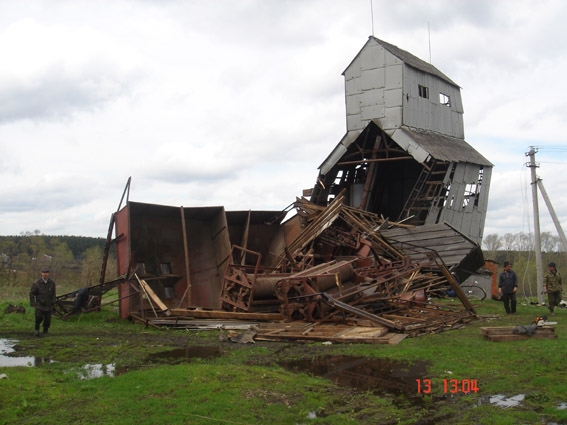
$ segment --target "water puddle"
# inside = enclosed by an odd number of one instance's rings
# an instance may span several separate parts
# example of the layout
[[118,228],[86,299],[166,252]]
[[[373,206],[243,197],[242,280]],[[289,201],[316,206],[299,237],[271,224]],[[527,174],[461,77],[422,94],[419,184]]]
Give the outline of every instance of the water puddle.
[[206,359],[218,357],[222,354],[218,347],[196,346],[189,346],[187,347],[152,354],[148,356],[148,361],[155,363],[175,364],[195,358],[199,358]]
[[79,368],[73,368],[65,373],[75,373],[79,379],[83,380],[87,380],[99,378],[106,376],[110,377],[114,377],[126,372],[128,370],[125,368],[116,368],[115,364],[86,364]]
[[39,366],[43,364],[51,363],[52,361],[48,359],[35,357],[36,356],[21,356],[17,357],[12,355],[16,350],[14,348],[17,342],[17,341],[6,339],[0,339],[0,367],[34,367]]
[[478,404],[490,404],[498,407],[505,408],[517,407],[521,405],[525,398],[525,394],[519,394],[515,396],[511,397],[507,397],[501,394],[498,394],[487,397],[484,397],[480,399]]
[[328,379],[337,385],[352,388],[360,392],[370,391],[378,395],[402,395],[412,397],[418,396],[416,379],[422,379],[426,376],[427,366],[426,362],[419,361],[411,363],[384,359],[370,359],[362,357],[346,356],[325,356],[312,359],[304,359],[280,362],[279,364],[286,369],[295,372],[303,372]]

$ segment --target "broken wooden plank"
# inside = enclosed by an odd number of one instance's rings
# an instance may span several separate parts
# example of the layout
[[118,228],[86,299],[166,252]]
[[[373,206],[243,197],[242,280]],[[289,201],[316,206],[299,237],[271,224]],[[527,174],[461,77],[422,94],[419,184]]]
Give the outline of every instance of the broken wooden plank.
[[361,343],[384,344],[397,344],[407,337],[408,334],[388,333],[386,328],[366,327],[358,327],[339,325],[330,325],[322,329],[315,328],[311,331],[306,333],[290,329],[282,329],[280,333],[270,329],[265,329],[259,328],[258,333],[255,339],[271,341],[280,340],[315,341],[327,341],[339,343]]
[[538,327],[532,335],[522,334],[517,334],[513,333],[515,326],[509,326],[505,327],[489,327],[481,328],[481,332],[485,337],[487,339],[494,342],[499,342],[514,341],[534,339],[557,339],[557,335],[553,327],[549,326]]
[[162,329],[158,326],[150,322],[152,321],[145,319],[135,314],[131,313],[130,312],[130,316],[132,319],[133,323],[142,323],[147,326],[150,326],[156,329],[160,330]]
[[[502,327],[481,327],[481,333],[486,336],[487,335],[496,335],[511,334],[516,327],[517,326],[506,326]],[[536,328],[536,332],[540,334],[555,334],[555,329],[551,326],[544,326]]]
[[158,297],[150,286],[143,279],[139,279],[139,278],[135,273],[135,276],[138,281],[140,285],[144,290],[147,296],[152,299],[157,306],[168,316],[171,315],[171,311],[170,311],[168,306]]
[[221,310],[202,310],[180,309],[172,309],[171,312],[176,315],[191,317],[202,318],[236,319],[254,320],[261,321],[283,321],[283,316],[279,313],[258,313],[236,312],[229,312]]
[[487,335],[486,338],[491,341],[496,342],[517,341],[521,340],[538,339],[557,339],[557,334],[541,334],[536,332],[530,336],[523,334],[509,334],[491,335]]

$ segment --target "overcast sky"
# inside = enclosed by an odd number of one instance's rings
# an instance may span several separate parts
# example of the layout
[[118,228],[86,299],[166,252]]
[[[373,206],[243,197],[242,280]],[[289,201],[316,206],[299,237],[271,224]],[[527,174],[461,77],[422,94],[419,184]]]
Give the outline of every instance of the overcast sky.
[[[0,0],[0,234],[11,235],[38,229],[45,234],[105,237],[111,214],[116,210],[128,177],[132,176],[131,201],[190,207],[222,205],[228,210],[283,209],[314,184],[319,166],[346,132],[343,71],[373,32],[369,0],[137,0],[88,1],[74,0],[25,1]],[[531,145],[538,146],[539,173],[563,225],[567,219],[567,42],[565,32],[567,2],[560,0],[537,1],[373,0],[374,35],[429,61],[428,22],[430,29],[432,63],[462,87],[466,140],[495,165],[485,233],[527,232],[532,228],[531,197],[526,153]],[[542,230],[554,230],[544,204],[540,200]]]

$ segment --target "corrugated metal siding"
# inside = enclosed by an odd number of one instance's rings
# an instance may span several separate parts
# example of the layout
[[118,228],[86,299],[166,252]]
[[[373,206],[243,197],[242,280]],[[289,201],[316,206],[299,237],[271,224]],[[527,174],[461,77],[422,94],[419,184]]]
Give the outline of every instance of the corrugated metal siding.
[[[384,130],[399,128],[403,125],[437,132],[459,138],[464,138],[463,111],[459,87],[430,64],[422,64],[420,59],[396,47],[375,38],[371,37],[345,71],[345,95],[347,119],[347,131],[363,129],[371,119],[376,119]],[[419,98],[418,84],[429,88],[429,99]],[[451,107],[439,104],[439,93],[443,93],[451,98]]]
[[486,211],[491,172],[491,167],[483,167],[483,180],[479,196],[478,206],[475,206],[473,198],[466,206],[464,203],[465,191],[467,184],[477,184],[481,166],[476,164],[467,163],[461,162],[456,165],[456,169],[450,184],[450,189],[445,204],[441,209],[441,214],[439,214],[439,209],[431,209],[425,223],[430,224],[439,216],[439,222],[449,224],[479,244],[481,243]]
[[[459,88],[449,84],[436,77],[407,66],[404,68],[403,125],[438,132],[453,137],[464,138],[463,112],[462,101]],[[439,92],[449,96],[451,101],[451,107],[440,104],[439,99]],[[419,96],[418,85],[427,87],[429,92],[429,98],[423,98]]]
[[476,251],[479,251],[479,247],[458,232],[444,224],[419,226],[414,228],[395,228],[382,231],[380,233],[384,238],[396,248],[401,250],[409,254],[413,261],[419,261],[425,258],[429,251],[434,250],[438,253],[449,268],[454,267],[465,262],[470,263],[473,270],[483,265],[484,262],[481,255],[479,259]]

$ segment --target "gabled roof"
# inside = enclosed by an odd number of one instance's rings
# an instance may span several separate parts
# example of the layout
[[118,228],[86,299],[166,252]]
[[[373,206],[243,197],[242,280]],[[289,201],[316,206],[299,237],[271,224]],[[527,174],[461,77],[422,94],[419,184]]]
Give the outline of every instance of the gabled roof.
[[[401,60],[407,65],[421,71],[437,77],[454,86],[460,88],[460,86],[431,64],[404,50],[392,44],[388,43],[373,36],[369,36],[369,41],[372,40],[376,42],[389,52]],[[348,68],[356,58],[361,54],[362,48],[359,52],[347,67]],[[367,42],[363,48],[368,44]]]

